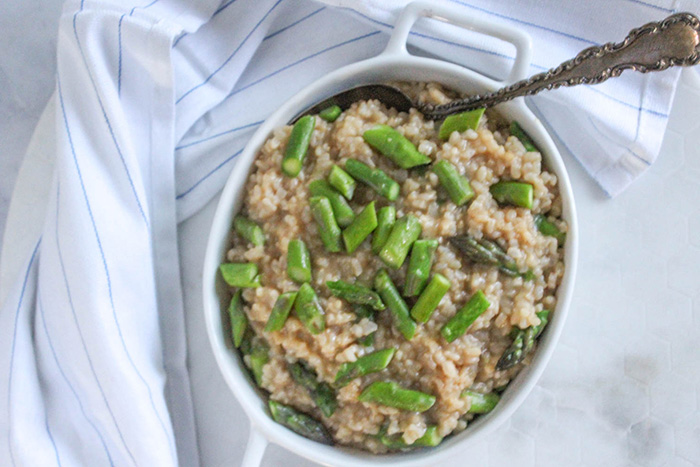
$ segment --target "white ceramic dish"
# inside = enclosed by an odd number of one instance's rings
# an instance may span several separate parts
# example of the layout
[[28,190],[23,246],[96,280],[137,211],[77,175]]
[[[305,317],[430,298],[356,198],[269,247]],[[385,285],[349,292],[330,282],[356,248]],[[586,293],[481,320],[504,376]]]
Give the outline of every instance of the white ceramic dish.
[[[565,249],[565,273],[558,292],[558,303],[546,332],[541,339],[532,363],[511,382],[497,407],[490,413],[477,419],[463,432],[445,439],[439,447],[406,453],[375,455],[354,449],[323,445],[300,436],[273,421],[268,414],[266,402],[250,379],[247,369],[228,338],[225,310],[227,291],[217,272],[228,248],[233,217],[241,205],[246,179],[257,152],[274,128],[284,125],[300,111],[340,91],[363,84],[384,82],[392,80],[435,81],[457,91],[471,93],[495,90],[505,84],[525,77],[530,61],[530,39],[525,33],[494,23],[478,21],[446,6],[438,7],[422,1],[407,6],[399,18],[391,38],[384,52],[377,57],[342,68],[307,87],[283,105],[255,133],[242,153],[222,193],[209,237],[203,272],[204,310],[207,329],[215,357],[225,379],[251,421],[250,439],[243,460],[243,466],[259,465],[267,443],[274,443],[321,464],[340,466],[415,466],[438,463],[494,429],[510,416],[525,398],[537,381],[553,351],[564,324],[572,293],[577,260],[578,240],[575,206],[568,176],[558,150],[540,122],[520,100],[501,105],[498,110],[509,119],[518,121],[542,151],[546,165],[557,175],[563,203],[563,216],[569,227]],[[432,17],[502,39],[515,45],[517,54],[512,71],[505,82],[496,81],[462,67],[439,60],[411,56],[406,49],[406,39],[413,24],[422,16]]]

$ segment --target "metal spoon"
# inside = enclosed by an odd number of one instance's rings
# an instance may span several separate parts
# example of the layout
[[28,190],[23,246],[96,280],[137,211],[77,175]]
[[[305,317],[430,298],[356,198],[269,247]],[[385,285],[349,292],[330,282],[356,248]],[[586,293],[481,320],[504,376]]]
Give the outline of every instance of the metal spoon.
[[344,110],[358,100],[377,99],[387,106],[406,112],[412,107],[419,109],[428,119],[439,120],[451,114],[483,107],[490,107],[517,97],[532,95],[546,89],[555,89],[562,86],[574,86],[580,84],[596,84],[620,75],[624,70],[629,69],[644,73],[664,70],[672,66],[691,66],[700,63],[700,20],[692,13],[677,13],[659,22],[652,22],[632,30],[622,42],[606,44],[585,49],[574,58],[556,67],[488,94],[477,95],[436,106],[413,101],[398,89],[385,85],[366,85],[342,92],[308,109],[296,117],[293,121],[304,115],[316,113],[331,105],[338,105]]

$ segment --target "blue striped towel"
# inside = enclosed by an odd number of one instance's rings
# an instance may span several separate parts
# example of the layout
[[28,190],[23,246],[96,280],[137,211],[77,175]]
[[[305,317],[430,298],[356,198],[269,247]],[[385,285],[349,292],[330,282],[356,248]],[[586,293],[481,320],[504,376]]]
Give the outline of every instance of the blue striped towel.
[[[52,142],[55,171],[43,227],[29,250],[13,252],[26,258],[23,270],[14,284],[8,284],[0,313],[0,465],[197,465],[198,455],[187,373],[183,303],[178,261],[177,224],[202,208],[221,188],[247,140],[265,118],[295,92],[335,68],[379,54],[386,43],[402,1],[371,1],[319,3],[305,0],[123,0],[68,0],[59,27],[57,85],[51,105],[55,112],[48,129],[38,136]],[[581,163],[610,195],[617,194],[652,164],[660,147],[678,76],[675,70],[653,75],[627,75],[599,86],[555,91],[530,99],[530,104],[549,126],[555,140]],[[475,16],[518,26],[533,35],[535,49],[532,73],[554,66],[586,47],[622,38],[631,27],[698,5],[684,0],[454,0],[446,2]],[[513,62],[512,50],[503,44],[467,32],[427,26],[410,34],[411,45],[491,75],[502,75]]]

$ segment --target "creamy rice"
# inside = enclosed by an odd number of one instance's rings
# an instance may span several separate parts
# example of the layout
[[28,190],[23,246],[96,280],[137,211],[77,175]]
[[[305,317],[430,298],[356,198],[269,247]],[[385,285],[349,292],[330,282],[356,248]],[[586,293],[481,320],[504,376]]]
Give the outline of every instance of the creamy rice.
[[[468,414],[470,399],[459,395],[467,388],[486,393],[506,385],[531,359],[502,372],[495,370],[496,363],[512,340],[508,335],[514,327],[525,328],[539,323],[536,311],[555,309],[556,291],[564,272],[563,253],[555,238],[542,235],[534,225],[533,215],[545,214],[565,231],[556,176],[543,167],[540,152],[527,152],[495,114],[487,112],[476,131],[453,133],[447,142],[437,139],[438,125],[415,110],[402,114],[375,101],[357,102],[332,124],[318,118],[302,172],[294,179],[281,173],[281,162],[291,126],[276,129],[260,150],[248,179],[242,213],[259,224],[265,233],[266,245],[255,248],[237,235],[226,257],[229,261],[258,263],[263,286],[244,290],[245,310],[254,333],[270,346],[270,361],[263,367],[262,388],[270,392],[270,398],[296,408],[323,422],[336,442],[380,453],[388,450],[376,437],[380,430],[401,435],[408,445],[422,436],[429,425],[436,425],[441,436],[464,430],[474,415]],[[382,169],[401,185],[401,196],[392,204],[359,182],[351,204],[357,213],[372,200],[378,207],[394,204],[398,217],[411,213],[422,222],[422,237],[440,240],[431,272],[443,274],[452,285],[427,323],[418,326],[415,336],[409,342],[394,328],[389,310],[376,313],[376,321],[357,318],[350,304],[331,295],[324,282],[342,280],[371,285],[376,272],[385,266],[371,251],[368,239],[352,254],[325,252],[309,207],[309,182],[326,177],[334,163],[342,166],[349,157]],[[262,332],[276,299],[282,292],[299,289],[286,274],[286,257],[289,240],[303,238],[311,253],[313,277],[311,283],[325,312],[326,331],[312,336],[292,313],[282,330],[270,333]],[[387,124],[397,129],[433,160],[447,159],[468,178],[476,196],[469,204],[458,208],[449,199],[433,172],[422,169],[402,170],[363,141],[362,133],[377,124]],[[319,380],[332,383],[341,364],[386,347],[398,349],[386,370],[359,378],[337,391],[338,408],[330,418],[322,416],[305,389],[293,382],[286,365],[301,359],[317,372]],[[447,237],[464,233],[498,242],[523,270],[533,270],[534,280],[506,276],[493,267],[472,263],[448,244]],[[377,380],[400,382],[402,386],[434,395],[438,401],[425,413],[408,412],[376,404],[357,401],[362,388]],[[491,305],[461,337],[448,344],[439,333],[441,328],[477,290],[483,290]],[[498,205],[488,190],[496,181],[513,179],[530,183],[535,188],[532,210]],[[440,104],[454,97],[435,84],[412,84],[401,86],[424,101]],[[397,271],[388,270],[396,286],[402,290],[408,261]],[[374,332],[374,345],[365,348],[357,341]]]

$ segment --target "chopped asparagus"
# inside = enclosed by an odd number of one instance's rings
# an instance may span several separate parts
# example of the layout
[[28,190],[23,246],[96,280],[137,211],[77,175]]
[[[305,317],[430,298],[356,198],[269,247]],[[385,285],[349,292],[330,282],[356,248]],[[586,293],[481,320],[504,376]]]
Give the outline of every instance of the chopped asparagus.
[[443,140],[448,140],[452,132],[456,131],[460,133],[467,131],[469,129],[476,130],[485,110],[484,108],[479,108],[473,110],[452,115],[446,117],[440,127],[438,137]]
[[539,214],[534,217],[534,222],[536,227],[543,235],[555,237],[557,240],[559,245],[562,245],[565,241],[566,237],[566,233],[561,231],[554,223],[548,220],[546,216]]
[[535,314],[541,319],[538,325],[531,326],[525,329],[516,329],[513,342],[503,354],[496,365],[496,369],[500,371],[511,368],[524,360],[527,355],[534,347],[535,341],[543,331],[548,322],[549,314],[549,310],[543,310]]
[[532,184],[512,181],[505,181],[503,182],[498,182],[490,187],[490,191],[494,199],[500,204],[507,204],[525,208],[532,209],[533,203],[534,189]]
[[371,402],[404,410],[414,412],[424,412],[434,405],[436,398],[432,395],[418,391],[403,388],[399,384],[392,382],[376,381],[363,390],[358,399],[363,402]]
[[337,165],[333,165],[328,177],[328,183],[344,196],[348,200],[352,200],[356,186],[355,180],[345,171]]
[[482,414],[490,412],[496,406],[500,399],[499,395],[495,393],[491,393],[485,394],[470,390],[471,389],[465,389],[460,396],[465,397],[469,397],[470,401],[470,407],[467,413]]
[[510,133],[519,139],[523,145],[526,151],[531,152],[539,152],[538,148],[537,148],[532,140],[529,136],[520,126],[516,121],[512,121],[510,127]]
[[411,315],[415,321],[423,323],[427,322],[450,287],[450,283],[445,277],[438,273],[435,273],[429,284],[421,294],[411,310]]
[[298,434],[305,437],[324,444],[333,444],[332,437],[322,423],[305,414],[298,411],[291,407],[272,400],[268,403],[272,418],[277,422],[289,428]]
[[477,240],[469,235],[465,234],[448,238],[449,242],[461,252],[470,260],[476,263],[491,265],[498,267],[501,271],[510,276],[518,276],[520,273],[518,266],[512,258],[506,254],[504,250],[495,242],[485,239]]
[[390,159],[401,168],[406,169],[430,163],[430,158],[419,152],[417,148],[405,137],[395,129],[387,125],[378,125],[363,133],[364,140],[371,146]]
[[260,286],[260,277],[257,264],[251,263],[225,263],[220,265],[220,271],[227,284],[234,287],[248,288],[252,288]]
[[299,289],[294,305],[295,312],[297,316],[311,334],[319,334],[325,330],[325,319],[323,310],[313,289],[308,283],[304,283]]
[[381,250],[379,256],[385,264],[394,269],[400,268],[404,261],[413,243],[419,238],[422,228],[419,220],[414,215],[409,214],[396,221],[387,240]]
[[399,184],[380,169],[376,168],[372,168],[362,162],[352,159],[348,159],[345,164],[345,170],[353,177],[357,180],[367,185],[382,196],[391,201],[397,200],[400,190]]
[[261,227],[253,221],[241,215],[237,215],[234,219],[234,227],[237,233],[247,240],[255,246],[263,246],[265,239],[264,234]]
[[372,252],[376,255],[378,255],[389,236],[396,220],[396,209],[392,206],[385,206],[378,211],[377,218],[378,225],[373,234],[372,243],[371,241]]
[[348,253],[353,253],[372,232],[377,226],[377,220],[374,201],[372,201],[361,211],[353,221],[342,233],[344,243]]
[[233,296],[228,309],[232,328],[232,338],[236,348],[240,348],[244,336],[248,326],[248,320],[243,307],[241,294],[243,293],[239,289]]
[[335,384],[341,387],[346,385],[356,378],[385,369],[391,361],[395,353],[396,348],[390,348],[377,351],[360,357],[355,362],[347,362],[342,365],[338,371],[335,378]]
[[315,127],[315,117],[309,115],[301,118],[294,124],[285,150],[285,154],[282,163],[282,172],[289,177],[296,177],[300,172],[307,154],[313,131]]
[[375,288],[393,316],[393,320],[396,327],[402,334],[406,340],[412,339],[416,331],[416,323],[411,319],[408,307],[393,283],[386,270],[381,269],[375,278]]
[[258,386],[262,386],[262,378],[263,368],[269,361],[269,348],[260,340],[255,340],[251,347],[249,356],[250,362],[250,369]]
[[311,212],[318,226],[320,237],[326,249],[330,252],[341,252],[341,230],[336,220],[329,200],[325,197],[318,196],[310,199]]
[[433,447],[439,445],[443,439],[439,434],[436,426],[433,425],[428,427],[425,432],[424,435],[417,439],[413,444],[409,445],[404,441],[402,436],[400,435],[389,436],[384,433],[380,433],[379,438],[380,442],[387,447],[394,450],[412,449],[418,447]]
[[339,226],[346,227],[352,223],[355,217],[354,211],[353,210],[341,193],[336,190],[324,180],[315,180],[309,184],[309,190],[312,196],[322,196],[328,198],[331,205],[334,216]]
[[385,309],[385,305],[378,294],[367,287],[357,284],[353,284],[340,280],[338,281],[327,281],[326,284],[333,295],[354,304],[367,305],[371,306],[375,310],[381,310]]
[[295,301],[298,292],[285,292],[279,296],[274,305],[269,316],[268,320],[264,329],[265,332],[274,332],[282,329],[287,319]]
[[328,107],[319,112],[319,117],[326,121],[330,123],[334,122],[340,115],[342,113],[342,109],[337,105],[332,105]]
[[359,321],[364,318],[374,321],[375,319],[375,311],[371,307],[364,305],[356,305],[353,307],[353,311],[357,316]]
[[469,300],[441,329],[441,333],[448,342],[452,342],[456,339],[464,334],[469,327],[490,305],[490,303],[482,291],[478,290]]
[[287,272],[289,277],[297,283],[302,283],[311,281],[312,276],[311,271],[311,260],[308,248],[302,240],[297,238],[290,241],[288,245],[287,260]]
[[433,260],[434,253],[438,246],[438,240],[434,239],[423,239],[414,241],[411,251],[411,254],[407,271],[403,294],[408,297],[419,295],[427,285]]
[[329,417],[333,414],[337,407],[337,402],[335,392],[327,383],[319,382],[316,372],[303,363],[299,361],[288,366],[289,371],[295,382],[305,388],[318,408],[320,409],[324,416]]
[[454,204],[458,206],[462,206],[474,197],[475,194],[467,178],[460,175],[456,168],[448,160],[440,160],[433,165],[433,170],[437,175],[441,185],[445,188]]

